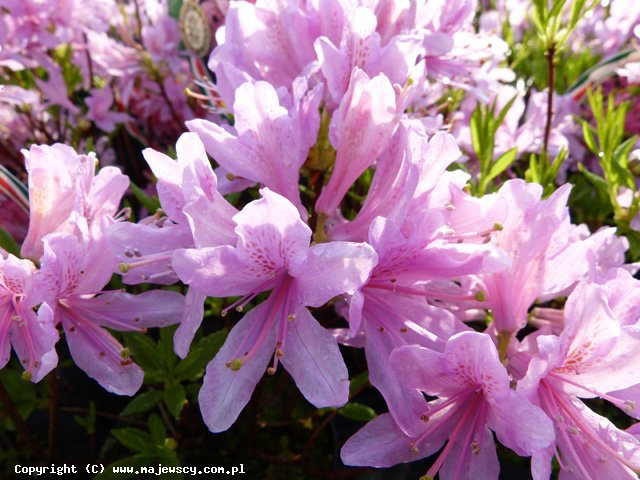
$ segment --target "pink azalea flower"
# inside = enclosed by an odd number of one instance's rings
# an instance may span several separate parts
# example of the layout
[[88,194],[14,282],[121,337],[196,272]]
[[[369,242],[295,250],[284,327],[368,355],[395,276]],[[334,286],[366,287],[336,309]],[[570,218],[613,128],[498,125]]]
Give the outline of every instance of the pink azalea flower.
[[33,277],[36,268],[31,261],[19,259],[11,255],[3,255],[0,260],[0,369],[6,365],[10,357],[10,349],[12,345],[25,369],[25,377],[35,382],[39,381],[57,365],[58,358],[54,348],[59,336],[55,326],[48,322],[39,320],[32,308],[41,302],[40,291],[34,286]]
[[314,42],[320,68],[326,80],[327,89],[333,106],[339,105],[349,86],[352,71],[354,67],[358,67],[372,77],[383,72],[393,84],[404,85],[411,70],[417,62],[417,58],[421,51],[421,37],[417,35],[394,35],[388,44],[381,46],[381,36],[376,32],[377,20],[373,12],[364,6],[359,6],[350,12],[345,24],[340,42],[334,45],[329,38],[322,36]]
[[38,259],[43,251],[42,238],[49,233],[57,232],[72,231],[73,227],[69,221],[73,211],[84,217],[90,226],[101,221],[103,217],[112,217],[116,214],[119,203],[129,184],[129,179],[115,167],[104,167],[95,175],[96,160],[94,155],[79,155],[72,148],[62,144],[56,144],[52,146],[32,146],[29,151],[23,150],[26,160],[26,167],[28,172],[30,220],[28,233],[21,249],[21,256]]
[[318,198],[315,208],[321,214],[330,216],[337,210],[343,197],[354,182],[380,155],[387,147],[400,119],[400,113],[397,109],[396,94],[388,78],[383,73],[371,78],[362,70],[356,67],[352,71],[348,90],[333,115],[330,126],[330,140],[336,151],[336,158],[333,172],[329,181]]
[[413,420],[423,425],[424,431],[418,436],[409,436],[397,427],[389,415],[381,415],[369,423],[346,442],[342,449],[342,459],[347,464],[383,467],[426,457],[438,451],[447,440],[446,445],[426,474],[426,478],[435,478],[438,471],[442,479],[475,478],[498,478],[499,466],[491,430],[495,432],[500,442],[521,455],[528,456],[552,443],[553,433],[550,421],[540,409],[526,400],[524,396],[511,389],[507,372],[500,362],[496,348],[488,335],[475,332],[463,332],[450,337],[442,353],[416,346],[406,346],[395,350],[390,357],[392,368],[407,386],[440,398],[429,402],[426,409]]
[[443,217],[433,210],[408,234],[404,234],[392,221],[379,217],[372,223],[369,241],[378,254],[379,260],[366,284],[352,297],[349,312],[350,334],[354,337],[361,328],[365,334],[365,350],[371,383],[381,391],[395,420],[401,428],[411,435],[421,426],[415,422],[415,411],[423,408],[422,394],[402,387],[400,377],[393,372],[388,362],[389,355],[393,349],[404,345],[417,344],[441,351],[447,338],[467,328],[448,311],[437,307],[442,302],[475,301],[474,292],[458,291],[454,293],[440,285],[434,287],[430,281],[443,281],[478,272],[504,268],[504,259],[490,248],[483,245],[450,243],[442,233]]
[[[317,86],[307,92],[305,79],[301,79],[296,85],[293,99],[286,98],[282,102],[275,88],[266,82],[246,83],[238,88],[234,105],[235,125],[231,131],[211,122],[198,119],[187,122],[187,127],[198,134],[202,140],[208,153],[223,167],[233,175],[259,183],[284,196],[297,205],[302,215],[306,218],[306,211],[300,202],[298,187],[299,170],[306,159],[310,148],[315,144],[320,123],[318,108],[322,93],[322,86]],[[286,103],[291,103],[288,109]]]
[[[233,231],[235,224],[231,218],[238,212],[217,190],[217,178],[212,169],[203,145],[195,133],[183,133],[176,143],[177,161],[153,149],[146,149],[143,153],[154,174],[158,178],[157,188],[159,199],[167,217],[150,217],[136,224],[125,222],[111,226],[108,231],[109,242],[124,272],[123,278],[125,283],[134,284],[145,282],[168,284],[178,282],[178,277],[172,269],[170,259],[175,250],[193,247],[203,248],[236,243],[236,237]],[[194,289],[189,289],[182,318],[174,340],[176,353],[183,358],[187,355],[192,340],[203,318],[205,296]]]
[[75,363],[106,389],[119,395],[133,395],[141,386],[144,374],[130,357],[128,352],[105,328],[122,331],[144,331],[147,327],[165,326],[178,322],[183,309],[184,299],[179,293],[155,289],[135,296],[122,291],[102,292],[102,288],[109,282],[116,260],[105,254],[104,239],[87,237],[86,232],[81,242],[74,234],[64,233],[50,234],[44,240],[44,251],[41,270],[37,273],[38,285],[44,293],[46,301],[38,311],[38,316],[44,321],[54,325],[58,322],[62,324],[69,349]]
[[[481,276],[487,296],[487,302],[493,312],[495,332],[516,332],[526,324],[528,309],[537,297],[545,291],[545,278],[549,276],[548,269],[553,269],[553,264],[550,260],[549,250],[557,254],[557,246],[550,248],[554,236],[565,224],[569,224],[568,211],[566,204],[570,186],[566,185],[560,188],[546,200],[541,200],[542,188],[536,184],[527,184],[521,180],[512,180],[505,183],[497,194],[505,199],[508,206],[507,217],[501,225],[501,230],[493,233],[491,237],[492,244],[508,253],[512,258],[512,266],[507,270]],[[586,262],[579,262],[566,272],[560,272],[566,281],[566,285],[557,285],[559,289],[571,285],[584,274],[587,267]]]
[[537,353],[530,359],[526,375],[518,384],[518,390],[537,402],[553,421],[556,434],[556,443],[535,454],[533,461],[534,479],[544,479],[550,476],[551,459],[555,453],[563,473],[578,478],[592,479],[607,478],[635,478],[640,468],[640,442],[631,435],[618,429],[608,420],[591,411],[577,397],[587,398],[602,397],[628,413],[634,412],[638,400],[637,389],[623,391],[640,383],[638,368],[640,353],[637,348],[638,330],[636,326],[621,326],[610,308],[605,288],[595,284],[587,284],[579,287],[571,294],[565,307],[564,329],[559,336],[541,335],[537,337]]
[[[317,59],[312,44],[320,33],[317,16],[328,16],[333,13],[342,13],[336,2],[325,2],[318,13],[314,12],[310,4],[299,2],[277,1],[275,2],[260,2],[257,6],[247,2],[231,2],[226,18],[223,35],[216,35],[219,45],[212,53],[209,62],[209,68],[217,74],[227,71],[227,65],[244,74],[238,76],[244,79],[239,83],[231,80],[231,76],[222,75],[223,85],[221,89],[223,93],[223,99],[233,98],[233,93],[246,79],[264,80],[276,87],[290,87],[294,79],[300,75],[308,64]],[[326,25],[332,29],[340,29],[341,15],[332,15]]]
[[[262,199],[250,203],[234,217],[238,239],[237,245],[179,251],[174,254],[172,265],[182,280],[192,288],[211,296],[223,297],[241,295],[241,299],[225,310],[235,307],[239,311],[261,292],[271,291],[269,298],[251,310],[231,331],[225,344],[208,366],[199,398],[204,419],[212,432],[224,431],[233,423],[250,398],[254,387],[266,370],[273,374],[279,362],[287,369],[306,398],[317,407],[342,405],[347,401],[349,384],[347,371],[334,338],[315,320],[306,307],[318,307],[340,294],[351,294],[365,282],[376,259],[375,251],[368,245],[343,242],[322,243],[309,247],[311,232],[292,203],[283,197],[265,188],[261,190]],[[269,359],[274,356],[273,366],[267,369]]]
[[96,123],[97,127],[107,132],[111,132],[116,128],[116,124],[125,123],[133,119],[125,113],[111,111],[114,102],[113,93],[110,87],[99,89],[92,89],[89,96],[85,100],[88,110],[86,118]]

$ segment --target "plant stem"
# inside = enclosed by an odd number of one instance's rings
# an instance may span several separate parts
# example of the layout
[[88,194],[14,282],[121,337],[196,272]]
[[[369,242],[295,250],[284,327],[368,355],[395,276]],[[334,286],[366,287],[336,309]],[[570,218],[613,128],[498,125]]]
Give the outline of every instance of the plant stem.
[[18,433],[22,440],[27,443],[37,458],[46,458],[46,453],[38,444],[30,432],[30,428],[22,418],[6,389],[0,380],[0,400],[4,406]]
[[48,375],[49,391],[49,414],[48,437],[48,457],[50,462],[54,462],[56,447],[56,435],[58,412],[58,377],[55,369]]
[[544,134],[543,152],[545,158],[545,168],[549,162],[548,155],[548,148],[553,116],[553,101],[555,78],[555,70],[554,66],[555,56],[555,46],[551,45],[547,52],[548,74],[548,86],[547,109],[546,122]]
[[[109,413],[109,412],[96,411],[94,415],[98,416],[111,419],[120,422],[141,427],[146,427],[149,425],[147,423],[142,421]],[[77,407],[60,407],[59,411],[66,413],[88,414],[89,410],[85,408]]]

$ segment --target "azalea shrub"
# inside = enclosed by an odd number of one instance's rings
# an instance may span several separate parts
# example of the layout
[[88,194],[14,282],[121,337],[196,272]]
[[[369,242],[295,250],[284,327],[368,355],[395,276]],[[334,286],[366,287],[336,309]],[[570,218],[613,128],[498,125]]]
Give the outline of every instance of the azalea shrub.
[[239,465],[249,478],[636,479],[640,470],[640,270],[640,49],[640,3],[623,0],[425,0],[350,2],[345,0],[207,1],[183,0],[0,0],[0,465],[12,476],[16,465],[76,464],[96,478],[126,478],[112,467]]

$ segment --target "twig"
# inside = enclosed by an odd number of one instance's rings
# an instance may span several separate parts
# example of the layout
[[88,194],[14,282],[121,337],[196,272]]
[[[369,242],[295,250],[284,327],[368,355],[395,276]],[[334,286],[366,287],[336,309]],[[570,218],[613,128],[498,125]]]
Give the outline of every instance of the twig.
[[29,446],[37,458],[46,458],[46,453],[38,444],[35,439],[31,434],[28,426],[19,413],[6,389],[0,380],[0,399],[20,436]]
[[137,25],[137,32],[139,39],[140,43],[144,49],[144,44],[142,34],[142,25],[138,0],[134,0],[133,3],[134,3],[135,13]]
[[314,431],[305,445],[302,454],[303,458],[308,461],[309,457],[308,455],[311,448],[314,442],[327,425],[333,420],[338,413],[338,410],[334,410],[326,416],[316,429]]
[[48,375],[49,391],[49,414],[48,437],[48,457],[50,462],[54,462],[56,450],[56,435],[58,411],[58,401],[59,397],[58,392],[58,381],[57,372],[55,369]]
[[157,82],[160,88],[161,94],[167,105],[170,111],[172,118],[176,124],[179,129],[183,129],[183,122],[181,122],[180,117],[175,110],[175,109],[167,94],[162,80],[160,80]]
[[546,161],[548,161],[548,147],[551,130],[551,127],[553,115],[553,101],[555,78],[554,59],[555,61],[555,46],[550,46],[547,52],[548,72],[548,87],[547,110],[546,122],[544,136],[543,150],[546,157]]
[[[107,418],[121,422],[142,427],[146,427],[149,425],[145,422],[126,417],[118,415],[100,411],[96,411],[95,414],[102,417]],[[59,407],[59,412],[69,413],[88,414],[89,410],[85,408],[77,407]]]
[[179,435],[174,426],[169,416],[163,403],[159,403],[159,408],[161,415],[161,416],[165,424],[170,432],[172,436],[172,437],[178,439]]
[[83,37],[85,45],[85,52],[89,74],[89,88],[90,90],[93,84],[93,65],[89,49],[88,38],[85,32],[83,32]]

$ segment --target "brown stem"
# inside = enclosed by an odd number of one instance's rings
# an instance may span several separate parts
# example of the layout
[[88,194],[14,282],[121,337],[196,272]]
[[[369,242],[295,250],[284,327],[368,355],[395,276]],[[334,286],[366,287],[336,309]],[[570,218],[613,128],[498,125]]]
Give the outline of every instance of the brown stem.
[[83,38],[85,46],[85,52],[87,63],[88,70],[89,74],[89,88],[90,90],[93,84],[93,65],[89,49],[88,39],[87,35],[83,31]]
[[29,427],[22,418],[2,382],[0,380],[0,400],[4,406],[18,433],[22,440],[29,445],[29,446],[37,458],[46,458],[46,453],[38,444],[33,436],[31,435]]
[[144,44],[142,34],[142,25],[140,11],[138,0],[134,0],[133,2],[134,4],[135,12],[137,27],[137,32],[139,39],[140,43],[144,49]]
[[[106,412],[96,411],[95,415],[125,423],[142,427],[146,427],[149,425],[145,422],[141,421],[130,418],[117,415]],[[59,407],[59,412],[69,413],[88,414],[89,410],[85,408],[77,407]]]
[[162,419],[174,439],[178,439],[179,435],[175,428],[163,403],[159,403],[159,408]]
[[338,410],[334,410],[325,417],[312,434],[306,444],[303,450],[302,455],[303,458],[308,461],[309,459],[309,453],[312,446],[315,441],[320,434],[338,414]]
[[548,87],[547,110],[546,122],[544,136],[543,150],[546,157],[546,161],[548,161],[548,147],[551,130],[552,119],[553,117],[553,101],[555,78],[554,59],[555,61],[555,46],[550,46],[547,52],[548,74]]
[[163,98],[166,102],[173,120],[175,122],[179,129],[183,129],[183,124],[180,119],[180,117],[175,110],[175,109],[167,94],[162,80],[159,80],[158,83]]
[[58,379],[56,370],[55,369],[48,375],[49,391],[49,414],[48,437],[48,457],[50,462],[54,462],[56,450],[56,435],[58,412],[58,401],[59,397],[58,392]]

